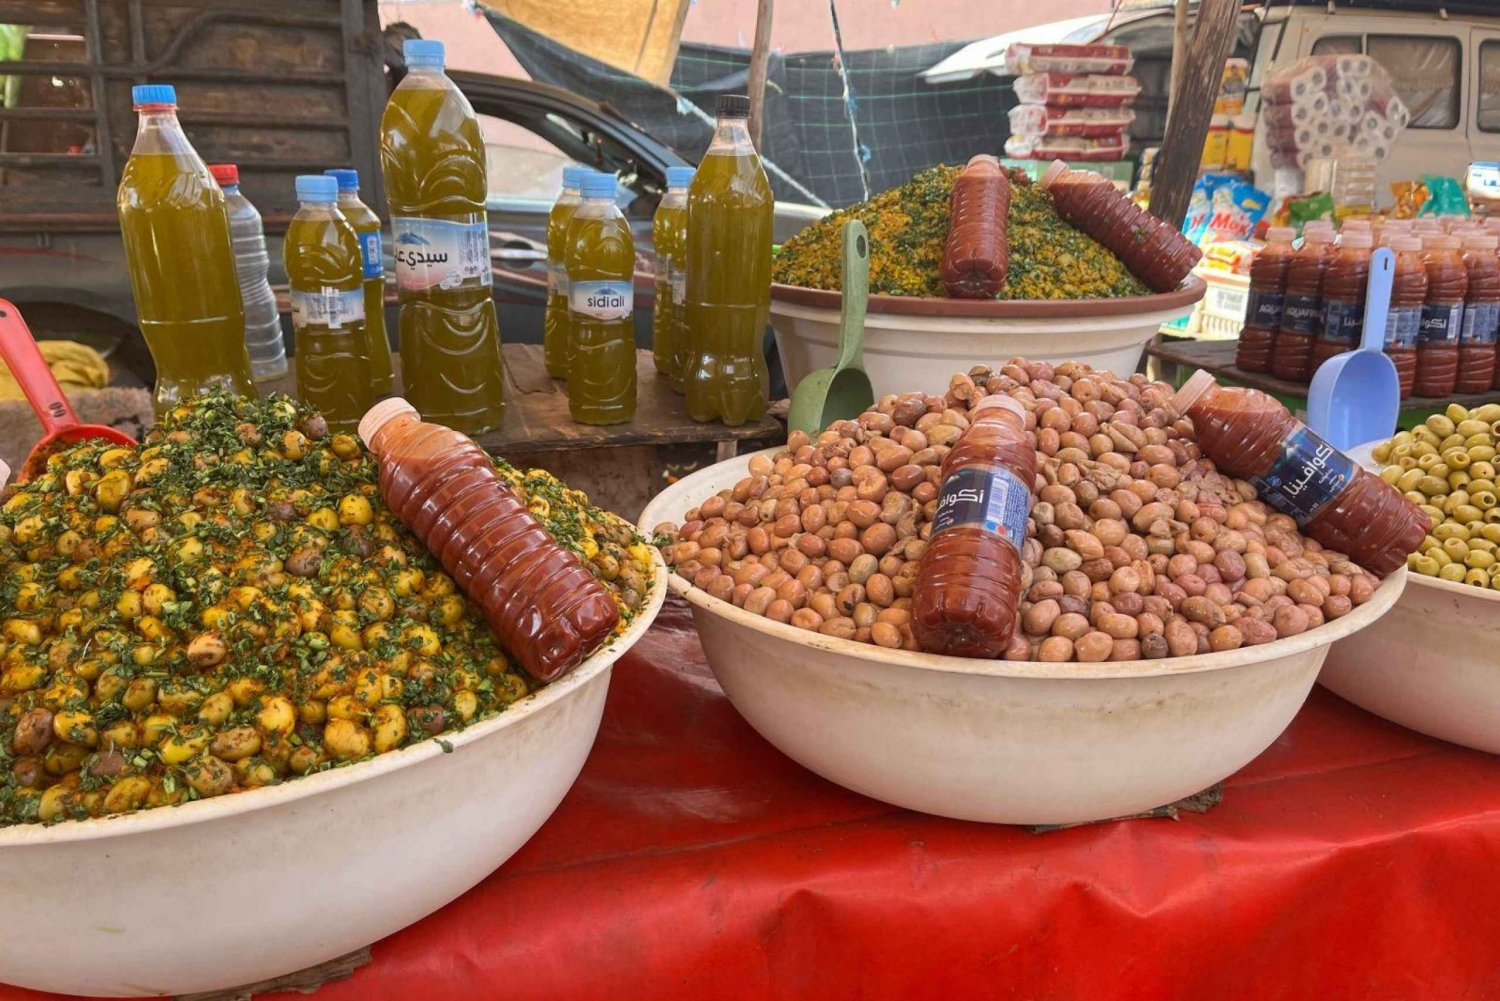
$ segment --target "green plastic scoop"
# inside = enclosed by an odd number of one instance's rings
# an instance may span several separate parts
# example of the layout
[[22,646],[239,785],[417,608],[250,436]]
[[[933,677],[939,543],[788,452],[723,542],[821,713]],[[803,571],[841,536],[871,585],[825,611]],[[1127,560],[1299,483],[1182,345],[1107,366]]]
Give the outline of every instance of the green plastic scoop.
[[844,223],[842,231],[842,281],[839,353],[835,366],[812,371],[803,378],[793,392],[788,417],[789,430],[802,430],[814,436],[835,421],[853,419],[876,402],[873,388],[862,362],[862,345],[869,286],[869,243],[865,226],[856,219]]

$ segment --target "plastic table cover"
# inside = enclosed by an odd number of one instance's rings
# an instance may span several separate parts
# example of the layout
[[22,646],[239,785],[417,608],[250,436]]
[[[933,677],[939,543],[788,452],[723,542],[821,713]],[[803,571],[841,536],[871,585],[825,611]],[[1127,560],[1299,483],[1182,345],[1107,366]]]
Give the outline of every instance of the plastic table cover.
[[[1480,999],[1500,995],[1500,760],[1420,736],[1374,717],[1317,688],[1284,736],[1226,784],[1223,802],[1202,815],[1110,822],[1045,833],[932,818],[885,805],[834,786],[781,755],[736,715],[709,672],[685,606],[672,598],[655,628],[616,666],[600,736],[579,780],[554,816],[511,861],[459,900],[374,946],[371,964],[317,992],[318,1001],[411,1001],[444,998],[557,1001],[800,999],[1229,999]],[[52,996],[0,986],[0,1001],[35,1001]]]

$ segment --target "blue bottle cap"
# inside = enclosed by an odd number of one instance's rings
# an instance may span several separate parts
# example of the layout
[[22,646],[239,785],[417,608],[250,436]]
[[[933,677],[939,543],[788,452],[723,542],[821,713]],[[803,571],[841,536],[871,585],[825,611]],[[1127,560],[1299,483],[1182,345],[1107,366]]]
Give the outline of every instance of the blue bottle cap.
[[445,48],[443,42],[435,39],[408,39],[403,42],[403,56],[408,67],[435,67],[441,69],[445,64]]
[[607,198],[613,200],[617,191],[617,181],[614,174],[592,171],[583,180],[581,186],[581,192],[584,198]]
[[668,188],[684,188],[688,187],[695,173],[695,167],[668,167],[666,175]]
[[579,189],[585,176],[592,172],[590,168],[579,165],[565,167],[563,171],[563,187]]
[[299,175],[295,181],[295,191],[299,201],[312,202],[333,202],[337,200],[338,182],[332,177],[325,175]]
[[357,192],[360,186],[359,177],[357,170],[345,168],[326,169],[324,174],[335,179],[340,192]]
[[167,105],[176,106],[177,100],[174,86],[165,84],[146,84],[132,87],[132,100],[135,107],[146,105]]

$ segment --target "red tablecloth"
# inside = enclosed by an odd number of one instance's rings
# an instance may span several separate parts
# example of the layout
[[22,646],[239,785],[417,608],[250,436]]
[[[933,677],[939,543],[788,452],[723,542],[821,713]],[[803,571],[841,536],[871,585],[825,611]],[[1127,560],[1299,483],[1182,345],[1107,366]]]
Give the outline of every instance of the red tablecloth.
[[[616,667],[600,736],[577,784],[551,820],[506,866],[452,905],[375,946],[371,965],[317,993],[319,1001],[417,1001],[441,998],[556,1001],[799,999],[1031,999],[1097,998],[1414,1001],[1500,998],[1500,759],[1425,738],[1368,715],[1319,688],[1275,746],[1227,782],[1223,803],[1201,816],[1105,823],[1046,834],[924,817],[851,794],[805,771],[765,743],[730,707],[708,671],[685,608],[670,601],[657,627]],[[50,997],[0,987],[0,1001]]]

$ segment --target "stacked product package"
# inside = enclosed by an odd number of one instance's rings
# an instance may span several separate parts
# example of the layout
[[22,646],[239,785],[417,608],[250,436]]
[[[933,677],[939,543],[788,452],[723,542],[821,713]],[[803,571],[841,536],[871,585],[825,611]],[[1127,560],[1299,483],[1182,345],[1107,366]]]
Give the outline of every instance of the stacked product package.
[[1019,74],[1014,84],[1020,104],[1009,113],[1011,134],[1005,145],[1005,155],[1018,159],[1106,161],[1123,159],[1129,149],[1129,129],[1136,116],[1131,107],[1142,87],[1129,73],[1133,65],[1131,50],[1124,46],[1095,44],[1085,45],[1061,44],[1036,45],[1016,44],[1006,49],[1006,70]]
[[1400,132],[1410,121],[1410,113],[1395,92],[1388,72],[1368,55],[1311,55],[1272,75],[1262,90],[1262,113],[1271,160],[1275,168],[1304,168],[1314,159],[1344,160],[1352,156],[1382,161],[1388,156]]

